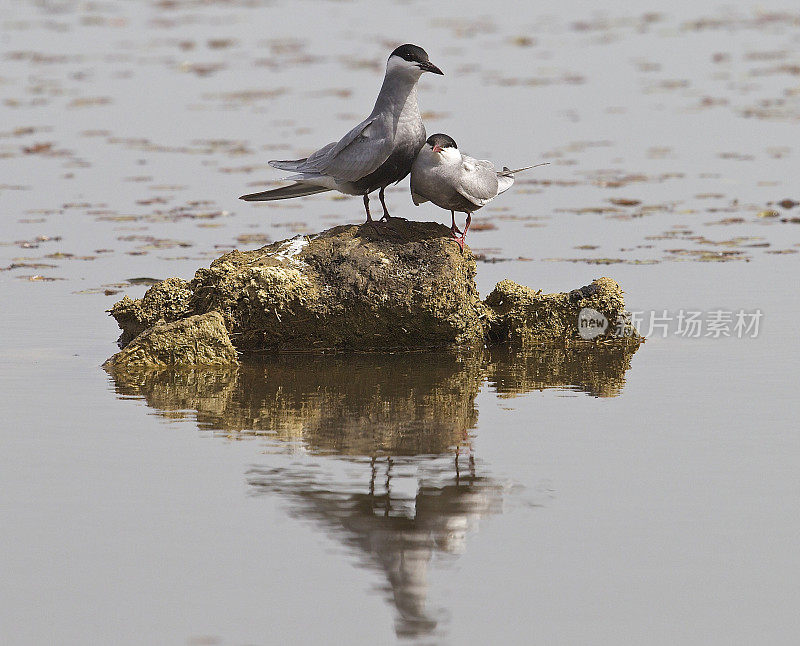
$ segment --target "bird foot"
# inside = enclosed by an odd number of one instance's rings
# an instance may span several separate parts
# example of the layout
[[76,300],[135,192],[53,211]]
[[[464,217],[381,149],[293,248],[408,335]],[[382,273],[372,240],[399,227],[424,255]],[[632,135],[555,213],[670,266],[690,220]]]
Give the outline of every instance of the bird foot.
[[465,236],[463,234],[460,236],[456,236],[454,232],[451,232],[453,240],[458,244],[463,255],[464,251],[464,247],[465,239],[464,241]]

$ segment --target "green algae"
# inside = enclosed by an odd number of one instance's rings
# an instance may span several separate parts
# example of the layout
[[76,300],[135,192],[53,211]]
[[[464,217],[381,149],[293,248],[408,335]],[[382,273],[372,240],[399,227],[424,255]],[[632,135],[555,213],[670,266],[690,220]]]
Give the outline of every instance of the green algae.
[[140,334],[104,364],[107,369],[119,371],[140,367],[166,367],[182,365],[224,366],[237,363],[237,353],[230,340],[221,315],[217,312],[210,312],[206,314],[191,316],[177,321],[156,324]]
[[[349,350],[363,351],[412,350],[427,348],[479,348],[486,344],[506,343],[517,346],[585,343],[578,334],[578,312],[589,307],[605,315],[612,325],[596,342],[631,342],[637,335],[618,340],[614,335],[616,322],[626,320],[621,287],[610,278],[601,278],[584,287],[567,293],[545,295],[508,280],[501,281],[485,301],[480,300],[475,283],[476,261],[468,247],[463,253],[449,238],[449,229],[443,225],[392,218],[388,223],[337,226],[314,236],[298,236],[253,250],[228,252],[197,272],[190,283],[174,277],[152,286],[141,299],[124,298],[109,310],[123,330],[119,343],[124,348],[152,328],[216,311],[234,348],[241,353]],[[168,361],[188,364],[209,360],[202,352],[190,351],[183,356],[176,346]],[[146,361],[147,353],[138,353],[135,361]],[[157,353],[160,363],[166,350],[160,348]],[[170,334],[174,335],[181,327],[170,328]],[[236,357],[226,350],[221,356]]]
[[123,332],[118,341],[119,346],[124,347],[138,335],[154,325],[175,321],[192,313],[189,307],[189,299],[192,293],[187,282],[179,278],[169,278],[150,287],[142,298],[134,300],[126,296],[108,311],[117,321]]
[[491,311],[487,333],[489,340],[495,344],[504,343],[524,347],[559,344],[570,345],[587,343],[579,334],[577,323],[580,311],[585,308],[591,308],[603,314],[610,323],[608,330],[592,343],[614,341],[639,344],[640,338],[629,325],[622,289],[612,278],[603,277],[594,280],[591,284],[565,293],[544,294],[509,280],[500,281],[484,302]]

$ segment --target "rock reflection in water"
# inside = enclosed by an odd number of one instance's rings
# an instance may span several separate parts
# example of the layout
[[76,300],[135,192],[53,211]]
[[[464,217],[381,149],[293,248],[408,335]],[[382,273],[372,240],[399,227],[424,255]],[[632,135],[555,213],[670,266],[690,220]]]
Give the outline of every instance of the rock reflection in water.
[[347,455],[405,455],[438,454],[464,442],[467,430],[477,425],[475,401],[483,376],[480,357],[445,353],[406,354],[391,355],[278,355],[243,364],[234,370],[149,371],[114,375],[118,394],[143,396],[148,404],[170,418],[185,416],[193,411],[199,426],[231,436],[268,433],[277,440],[302,443],[306,450]]
[[613,397],[619,395],[624,387],[626,371],[630,368],[631,360],[638,346],[620,347],[599,345],[564,348],[535,349],[523,351],[515,351],[505,347],[499,347],[491,349],[487,377],[490,386],[502,397],[511,397],[537,390],[560,388],[583,392],[598,397]]
[[359,561],[367,563],[386,577],[388,594],[397,611],[396,634],[403,636],[429,636],[440,624],[443,611],[431,612],[427,607],[429,567],[435,556],[462,553],[468,532],[477,530],[477,520],[501,509],[505,488],[487,473],[476,473],[469,431],[477,426],[476,396],[485,383],[503,398],[548,388],[576,389],[599,398],[619,395],[636,348],[588,347],[521,351],[497,349],[473,355],[445,353],[364,354],[327,356],[292,354],[260,358],[233,369],[169,370],[113,374],[116,391],[123,397],[143,397],[149,406],[168,419],[194,417],[200,427],[231,438],[268,434],[275,446],[300,447],[315,455],[288,467],[258,466],[247,472],[252,493],[278,496],[286,501],[291,512],[336,536]]
[[403,455],[440,454],[466,441],[468,431],[477,425],[476,395],[485,382],[502,398],[550,388],[571,389],[604,398],[620,394],[636,347],[587,347],[538,349],[519,351],[501,348],[474,355],[441,352],[389,354],[325,355],[285,354],[248,361],[237,368],[182,370],[147,370],[112,374],[118,395],[144,398],[149,406],[168,419],[181,419],[194,415],[200,427],[233,437],[268,433],[279,441],[300,442],[306,450],[349,455]]

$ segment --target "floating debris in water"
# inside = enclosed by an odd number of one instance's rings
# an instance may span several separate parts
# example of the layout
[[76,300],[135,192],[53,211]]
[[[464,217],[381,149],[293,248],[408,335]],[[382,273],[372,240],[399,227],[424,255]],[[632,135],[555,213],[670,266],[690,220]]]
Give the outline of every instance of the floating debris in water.
[[127,284],[132,285],[143,285],[150,286],[161,282],[161,279],[154,278],[148,277],[135,277],[127,279]]
[[58,277],[54,277],[44,276],[36,274],[37,275],[25,275],[17,276],[17,278],[30,281],[31,282],[47,282],[62,281],[67,279]]
[[242,234],[236,237],[236,242],[242,245],[262,244],[261,245],[269,244],[273,241],[268,235],[261,233],[253,233],[249,234]]
[[6,267],[0,267],[0,271],[10,271],[21,268],[34,269],[42,269],[57,268],[58,265],[48,263],[32,262],[27,262],[24,261],[20,262],[14,262]]
[[470,231],[483,231],[494,230],[498,227],[490,220],[482,219],[484,220],[477,220],[471,224]]
[[702,262],[722,262],[736,260],[740,260],[749,261],[749,257],[745,252],[741,251],[726,250],[722,251],[702,250],[670,249],[665,251],[673,255],[676,260],[692,259]]

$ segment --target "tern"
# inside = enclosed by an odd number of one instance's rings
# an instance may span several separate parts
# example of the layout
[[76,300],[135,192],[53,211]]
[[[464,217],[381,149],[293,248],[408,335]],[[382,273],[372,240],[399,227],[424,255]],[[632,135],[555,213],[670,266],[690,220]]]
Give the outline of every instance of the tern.
[[[514,182],[514,174],[543,164],[511,170],[507,166],[498,172],[490,161],[474,159],[460,152],[454,139],[446,134],[439,133],[430,136],[419,152],[412,166],[410,185],[413,203],[417,205],[429,201],[441,208],[451,211],[451,234],[463,251],[464,241],[471,222],[471,214],[484,206],[497,196],[510,188]],[[466,213],[466,221],[463,233],[455,224],[455,211]]]
[[417,102],[417,84],[421,75],[426,72],[443,75],[442,71],[430,61],[424,49],[412,44],[405,44],[395,49],[388,58],[384,80],[371,114],[337,142],[332,142],[303,159],[268,161],[271,166],[296,173],[284,178],[294,184],[275,189],[241,196],[245,201],[267,201],[294,198],[333,190],[352,195],[363,195],[367,222],[372,222],[369,206],[369,194],[377,189],[384,213],[381,220],[390,218],[383,194],[388,185],[399,182],[409,174],[415,157],[426,141],[426,133]]

